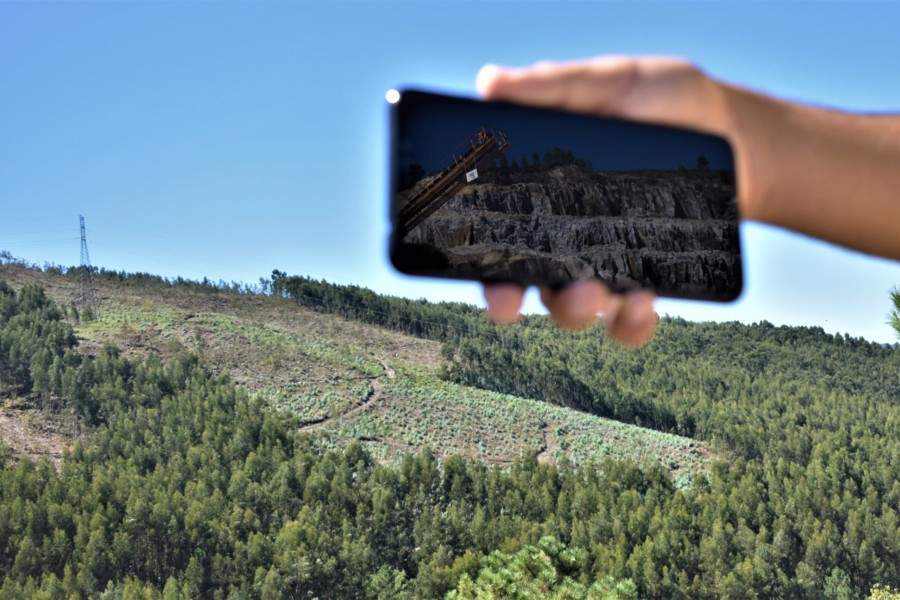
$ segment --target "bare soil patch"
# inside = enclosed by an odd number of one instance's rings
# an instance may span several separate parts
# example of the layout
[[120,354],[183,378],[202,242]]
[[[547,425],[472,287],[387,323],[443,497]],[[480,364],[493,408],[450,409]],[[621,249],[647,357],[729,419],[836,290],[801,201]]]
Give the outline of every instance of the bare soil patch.
[[538,453],[537,458],[539,463],[555,463],[554,457],[554,453],[559,449],[559,445],[556,434],[557,425],[544,424],[542,431],[544,441],[542,450]]
[[0,442],[12,448],[14,460],[26,458],[36,462],[43,458],[48,460],[59,470],[65,450],[81,437],[72,415],[52,414],[25,407],[20,400],[6,400],[0,407]]

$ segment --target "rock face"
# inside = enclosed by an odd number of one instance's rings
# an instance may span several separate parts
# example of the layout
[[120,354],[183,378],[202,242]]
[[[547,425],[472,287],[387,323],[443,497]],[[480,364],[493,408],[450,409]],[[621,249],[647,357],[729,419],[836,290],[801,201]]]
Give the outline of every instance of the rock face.
[[735,186],[719,173],[673,172],[597,173],[575,166],[563,166],[544,171],[503,170],[486,173],[452,197],[445,205],[408,233],[395,250],[394,259],[405,270],[450,277],[489,280],[511,280],[526,283],[561,283],[595,275],[617,289],[646,286],[666,295],[729,300],[741,292],[742,278]]

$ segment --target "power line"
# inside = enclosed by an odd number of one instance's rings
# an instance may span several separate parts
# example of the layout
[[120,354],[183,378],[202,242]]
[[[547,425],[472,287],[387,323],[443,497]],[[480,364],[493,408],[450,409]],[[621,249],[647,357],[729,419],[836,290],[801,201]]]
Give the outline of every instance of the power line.
[[36,235],[40,235],[52,233],[71,233],[71,229],[67,228],[65,229],[51,229],[31,231],[0,231],[0,236],[15,236]]
[[78,239],[74,237],[67,237],[69,238],[64,238],[45,240],[30,240],[21,242],[5,243],[0,244],[4,248],[13,248],[33,246],[40,246],[44,245],[66,243],[68,244]]

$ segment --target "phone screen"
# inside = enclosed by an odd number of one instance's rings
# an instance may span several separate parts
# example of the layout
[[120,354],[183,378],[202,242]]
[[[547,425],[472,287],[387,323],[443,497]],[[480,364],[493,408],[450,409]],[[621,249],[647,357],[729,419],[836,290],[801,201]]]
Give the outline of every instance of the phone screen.
[[665,296],[724,301],[736,299],[743,286],[734,162],[731,147],[725,139],[689,130],[406,90],[392,106],[391,215],[393,227],[389,249],[393,265],[404,273],[449,278],[557,286],[579,279],[598,277],[616,291],[645,287]]

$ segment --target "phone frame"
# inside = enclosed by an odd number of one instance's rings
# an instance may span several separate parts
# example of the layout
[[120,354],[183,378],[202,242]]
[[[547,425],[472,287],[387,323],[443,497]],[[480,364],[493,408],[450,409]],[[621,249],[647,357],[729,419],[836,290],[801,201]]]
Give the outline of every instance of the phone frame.
[[[720,302],[732,302],[742,294],[744,283],[742,244],[736,205],[737,181],[732,148],[726,139],[693,130],[663,125],[653,125],[609,117],[579,115],[543,108],[530,107],[502,102],[487,101],[413,88],[403,88],[392,94],[396,100],[390,103],[389,213],[391,225],[389,240],[389,254],[392,265],[400,272],[409,275],[443,279],[488,282],[514,282],[524,286],[535,285],[559,287],[573,280],[546,280],[539,278],[499,277],[480,277],[422,269],[411,268],[398,259],[398,251],[406,232],[401,230],[397,197],[400,192],[402,163],[401,150],[404,123],[402,113],[405,105],[435,101],[484,107],[488,106],[501,111],[526,111],[536,115],[544,115],[548,118],[576,118],[598,124],[615,124],[620,128],[623,124],[641,131],[679,132],[710,139],[728,147],[731,169],[722,170],[731,173],[734,192],[734,240],[736,263],[733,268],[735,283],[723,292],[703,293],[671,289],[654,285],[647,281],[639,281],[631,285],[621,285],[594,274],[596,278],[610,286],[613,291],[622,292],[637,288],[649,289],[661,296],[676,298]],[[600,175],[604,171],[594,171]]]

